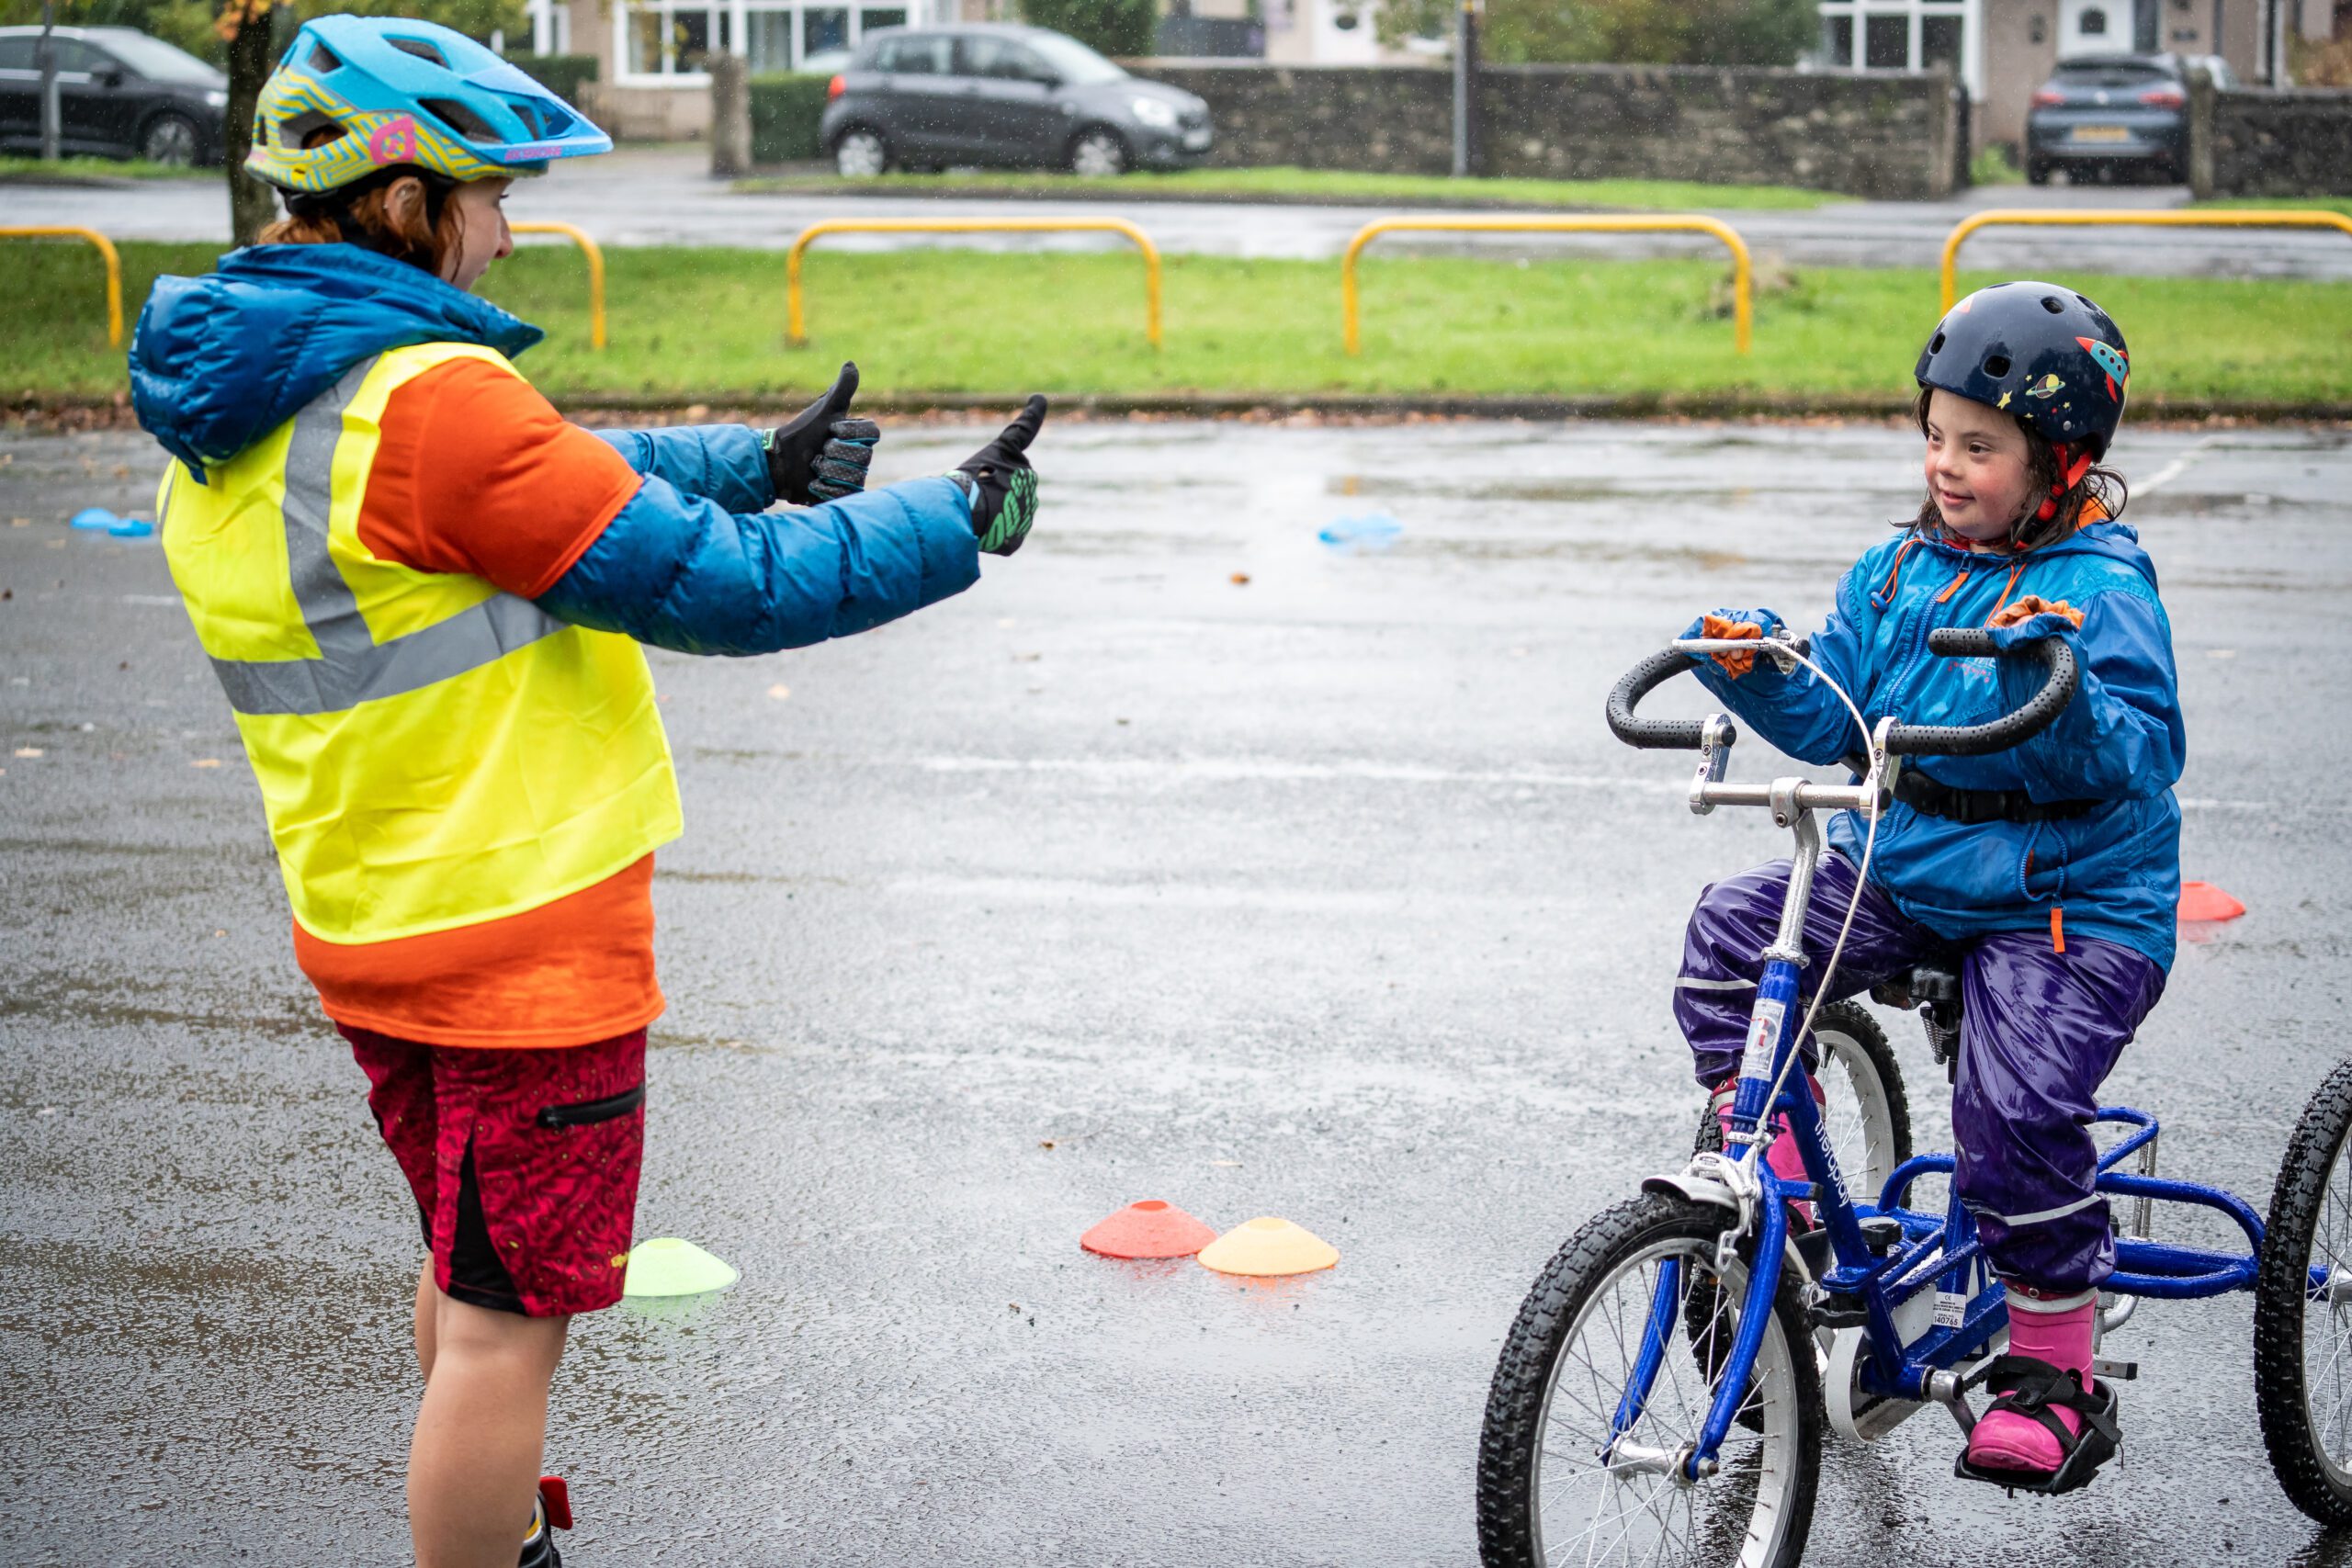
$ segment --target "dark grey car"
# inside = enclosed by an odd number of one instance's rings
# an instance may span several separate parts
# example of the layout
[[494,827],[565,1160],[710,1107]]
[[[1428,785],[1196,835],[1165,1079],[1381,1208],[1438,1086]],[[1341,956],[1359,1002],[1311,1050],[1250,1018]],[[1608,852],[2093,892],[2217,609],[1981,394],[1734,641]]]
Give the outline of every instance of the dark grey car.
[[1206,105],[1193,94],[1133,75],[1073,39],[1047,29],[1005,25],[888,29],[866,36],[849,69],[834,80],[820,133],[842,175],[869,176],[893,167],[922,169],[957,165],[1069,168],[1082,175],[1115,175],[1133,168],[1174,169],[1197,164],[1214,144]]
[[[166,164],[218,164],[222,158],[227,80],[221,71],[172,45],[127,27],[66,28],[52,30],[59,96],[61,153],[145,158]],[[28,151],[40,147],[41,118],[37,27],[0,28],[0,147]]]
[[2222,59],[2158,54],[2077,56],[2059,62],[2052,77],[2035,95],[2028,123],[2025,164],[2029,181],[2039,186],[2062,168],[2073,178],[2108,179],[2128,170],[2163,181],[2177,182],[2186,178],[2188,71],[2197,64],[2212,73],[2217,88],[2237,85]]

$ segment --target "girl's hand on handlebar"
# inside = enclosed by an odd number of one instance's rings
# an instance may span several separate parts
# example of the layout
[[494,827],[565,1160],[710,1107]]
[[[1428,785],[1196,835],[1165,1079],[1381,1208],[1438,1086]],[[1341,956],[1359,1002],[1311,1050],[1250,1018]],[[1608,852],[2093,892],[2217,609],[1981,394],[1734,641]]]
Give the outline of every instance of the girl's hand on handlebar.
[[2085,619],[2084,613],[2064,601],[2048,602],[2036,595],[2028,595],[1998,611],[1986,624],[1992,629],[2006,629],[2018,626],[2038,616],[2047,615],[2064,617],[2079,630]]
[[[1767,609],[1719,609],[1701,616],[1683,635],[1684,638],[1700,637],[1717,639],[1758,639],[1779,632],[1781,624],[1776,614]],[[1732,679],[1745,677],[1754,669],[1757,655],[1749,652],[1719,653],[1692,656],[1696,658],[1712,658]]]

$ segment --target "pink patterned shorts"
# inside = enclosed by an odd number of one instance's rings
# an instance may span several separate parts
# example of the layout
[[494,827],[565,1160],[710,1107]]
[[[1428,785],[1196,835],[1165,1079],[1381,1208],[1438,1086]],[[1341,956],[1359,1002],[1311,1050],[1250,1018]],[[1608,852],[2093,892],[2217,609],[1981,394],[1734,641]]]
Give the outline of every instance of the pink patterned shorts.
[[477,1049],[423,1044],[338,1024],[371,1084],[369,1108],[413,1191],[440,1291],[458,1301],[532,1316],[564,1315],[608,1307],[620,1298],[630,1243],[642,1151],[646,1034],[642,1029],[597,1043],[553,1049]]

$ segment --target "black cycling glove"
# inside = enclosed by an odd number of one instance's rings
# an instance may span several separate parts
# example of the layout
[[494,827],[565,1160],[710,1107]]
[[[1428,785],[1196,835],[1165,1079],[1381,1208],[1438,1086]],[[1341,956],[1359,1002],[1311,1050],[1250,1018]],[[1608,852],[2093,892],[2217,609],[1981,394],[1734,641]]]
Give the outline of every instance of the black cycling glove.
[[983,552],[1008,557],[1019,549],[1035,520],[1037,508],[1037,477],[1026,456],[1026,449],[1037,434],[1048,410],[1045,396],[1033,393],[1021,412],[1000,435],[947,476],[964,489],[972,504],[972,525]]
[[803,505],[835,500],[863,491],[880,430],[872,420],[845,417],[858,388],[859,373],[854,362],[844,364],[835,383],[824,396],[787,423],[770,432],[763,437],[773,486],[779,499]]

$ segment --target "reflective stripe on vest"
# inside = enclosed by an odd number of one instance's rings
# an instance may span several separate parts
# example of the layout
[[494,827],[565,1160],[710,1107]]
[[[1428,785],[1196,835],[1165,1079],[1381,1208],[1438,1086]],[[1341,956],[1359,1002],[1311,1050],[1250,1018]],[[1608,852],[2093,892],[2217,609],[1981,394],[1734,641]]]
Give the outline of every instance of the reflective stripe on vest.
[[628,637],[564,625],[478,576],[413,568],[371,548],[362,523],[388,415],[402,388],[456,359],[472,359],[517,375],[501,355],[475,344],[431,344],[388,350],[198,483],[174,467],[158,494],[163,549],[204,650],[222,682],[262,795],[293,916],[311,935],[334,943],[368,943],[457,929],[537,908],[623,871],[682,830],[674,773],[644,651]]
[[334,459],[345,409],[379,360],[370,358],[296,415],[285,465],[284,528],[289,579],[304,621],[321,652],[314,660],[238,660],[214,657],[210,660],[233,709],[243,714],[322,714],[420,689],[497,660],[514,649],[561,630],[565,626],[527,601],[504,592],[418,631],[379,644],[359,611],[356,597],[332,558],[329,544]]

